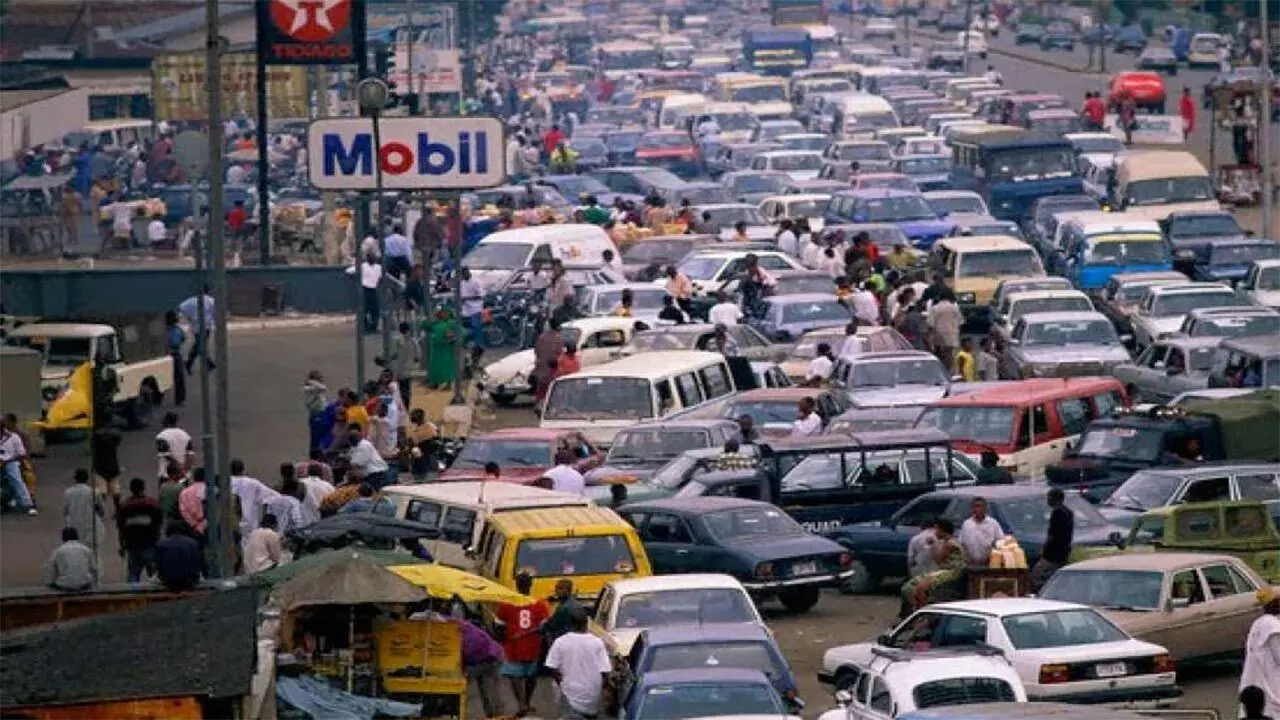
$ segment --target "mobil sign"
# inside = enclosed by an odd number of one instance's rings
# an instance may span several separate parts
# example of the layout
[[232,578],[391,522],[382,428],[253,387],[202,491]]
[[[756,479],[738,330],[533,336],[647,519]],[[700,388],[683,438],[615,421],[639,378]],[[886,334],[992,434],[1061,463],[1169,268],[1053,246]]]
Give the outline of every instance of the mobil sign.
[[458,190],[499,186],[506,182],[503,124],[498,119],[478,117],[422,118],[380,118],[378,145],[375,149],[372,118],[348,118],[317,120],[309,126],[307,146],[309,178],[315,187],[322,190],[375,190],[381,173],[381,186],[388,190]]

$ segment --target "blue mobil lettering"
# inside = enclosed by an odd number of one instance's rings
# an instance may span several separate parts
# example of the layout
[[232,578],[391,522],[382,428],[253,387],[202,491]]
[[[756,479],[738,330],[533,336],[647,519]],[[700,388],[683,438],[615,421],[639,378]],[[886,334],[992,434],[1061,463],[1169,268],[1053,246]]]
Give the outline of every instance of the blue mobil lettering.
[[[422,176],[436,176],[452,174],[469,175],[486,175],[489,171],[488,134],[482,131],[473,133],[462,131],[452,138],[431,137],[427,132],[416,133],[416,147],[400,141],[384,141],[377,152],[382,172],[389,175],[400,175],[411,172]],[[327,133],[322,136],[323,164],[323,175],[373,176],[373,138],[371,133],[359,133],[353,136],[348,147],[340,134]]]

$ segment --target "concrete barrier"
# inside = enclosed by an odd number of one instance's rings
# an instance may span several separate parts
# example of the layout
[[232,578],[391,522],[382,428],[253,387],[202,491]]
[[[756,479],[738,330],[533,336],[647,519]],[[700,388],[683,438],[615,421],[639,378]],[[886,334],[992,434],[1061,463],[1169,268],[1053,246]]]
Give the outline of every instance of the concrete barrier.
[[[110,314],[159,313],[172,308],[199,290],[199,278],[193,269],[161,267],[156,268],[94,269],[36,269],[6,268],[0,275],[0,302],[7,314],[67,318]],[[279,266],[228,268],[228,310],[232,315],[249,317],[276,314],[287,308],[302,313],[344,313],[353,311],[356,304],[356,282],[343,266]]]

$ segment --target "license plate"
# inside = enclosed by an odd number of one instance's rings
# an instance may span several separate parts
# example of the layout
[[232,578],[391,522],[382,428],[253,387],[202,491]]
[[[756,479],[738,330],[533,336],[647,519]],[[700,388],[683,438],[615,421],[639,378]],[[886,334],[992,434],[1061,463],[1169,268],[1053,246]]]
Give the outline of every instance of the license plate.
[[808,562],[806,563],[794,563],[792,566],[792,574],[796,576],[811,575],[816,573],[816,563],[812,562]]
[[1127,664],[1123,662],[1118,662],[1114,663],[1108,663],[1098,664],[1095,671],[1098,678],[1110,678],[1123,676],[1127,674]]

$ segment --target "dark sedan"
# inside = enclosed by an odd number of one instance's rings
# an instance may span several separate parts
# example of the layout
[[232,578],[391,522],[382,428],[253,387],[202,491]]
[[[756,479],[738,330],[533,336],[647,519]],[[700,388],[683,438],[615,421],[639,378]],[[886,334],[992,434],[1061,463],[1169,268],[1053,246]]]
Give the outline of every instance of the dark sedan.
[[[907,577],[907,548],[912,537],[941,517],[952,520],[958,532],[964,520],[969,517],[973,500],[981,496],[988,501],[991,515],[1007,533],[1014,535],[1025,552],[1029,564],[1034,564],[1039,557],[1044,542],[1049,512],[1045,497],[1045,486],[1012,485],[1008,486],[980,486],[936,491],[920,496],[883,522],[846,526],[827,534],[854,554],[853,570],[861,581],[847,587],[864,591],[874,590],[884,578]],[[1074,514],[1074,545],[1108,545],[1111,532],[1124,532],[1120,526],[1109,523],[1094,506],[1078,494],[1068,493],[1065,504]]]
[[1067,22],[1052,22],[1047,25],[1039,42],[1041,50],[1048,50],[1054,48],[1064,49],[1073,52],[1076,33],[1074,26]]
[[1045,33],[1045,29],[1044,25],[1037,23],[1018,23],[1014,38],[1016,45],[1031,44],[1038,44],[1042,39]]
[[1168,48],[1151,46],[1141,51],[1135,63],[1135,69],[1164,72],[1172,76],[1177,74],[1178,61],[1174,52]]
[[736,422],[726,419],[706,419],[702,420],[675,420],[657,423],[647,423],[624,429],[616,436],[601,466],[587,474],[586,481],[591,485],[609,482],[634,482],[646,479],[669,462],[686,451],[711,447],[722,447],[729,438],[740,438],[739,428]]
[[1131,25],[1119,29],[1116,33],[1113,42],[1113,52],[1120,54],[1129,51],[1140,53],[1147,47],[1147,38],[1141,27]]
[[764,502],[724,497],[698,497],[634,503],[623,506],[618,512],[638,530],[656,574],[703,572],[727,573],[739,579],[751,594],[759,598],[776,596],[789,611],[804,612],[816,605],[823,587],[838,587],[848,576],[852,557],[838,543],[809,533],[781,509]]

